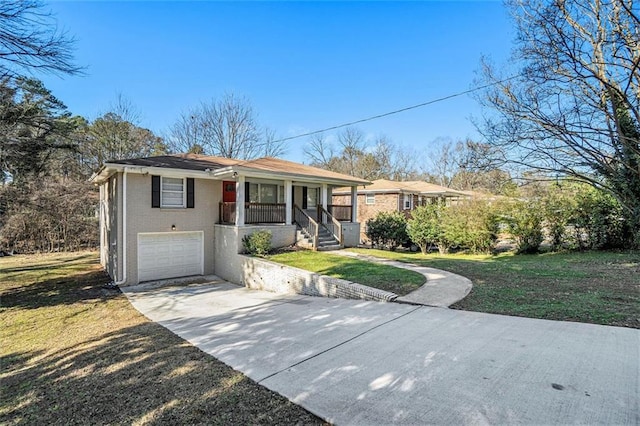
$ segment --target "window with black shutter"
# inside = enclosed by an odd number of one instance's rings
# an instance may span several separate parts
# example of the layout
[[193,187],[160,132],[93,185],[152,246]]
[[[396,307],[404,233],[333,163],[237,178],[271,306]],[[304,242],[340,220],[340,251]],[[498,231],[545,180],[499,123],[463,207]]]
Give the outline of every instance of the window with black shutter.
[[152,208],[195,208],[195,185],[194,178],[177,178],[171,177],[151,176],[152,180]]

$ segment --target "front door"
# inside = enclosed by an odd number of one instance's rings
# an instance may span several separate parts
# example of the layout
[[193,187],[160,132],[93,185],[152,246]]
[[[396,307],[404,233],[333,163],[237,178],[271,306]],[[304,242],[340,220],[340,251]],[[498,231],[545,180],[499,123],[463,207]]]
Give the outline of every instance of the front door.
[[223,181],[223,202],[236,202],[236,182],[234,181]]

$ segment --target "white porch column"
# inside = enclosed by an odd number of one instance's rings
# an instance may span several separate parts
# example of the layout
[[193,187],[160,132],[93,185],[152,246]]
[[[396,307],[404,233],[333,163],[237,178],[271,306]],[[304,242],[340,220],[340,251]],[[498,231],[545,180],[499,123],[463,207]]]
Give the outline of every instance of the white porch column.
[[292,223],[293,196],[292,191],[292,181],[288,180],[284,180],[285,202],[286,205],[285,210],[285,225],[291,225]]
[[236,180],[236,212],[235,225],[240,226],[244,225],[245,221],[245,207],[244,209],[245,201],[245,176],[239,175]]
[[327,210],[328,206],[328,185],[323,183],[321,186],[321,204],[324,209]]
[[100,264],[105,267],[106,263],[106,234],[105,236],[106,230],[105,203],[106,205],[105,196],[105,187],[106,183],[102,183],[99,187],[99,222],[100,244]]
[[352,222],[357,222],[357,186],[352,186],[351,189],[351,206],[352,212],[351,214],[352,218]]

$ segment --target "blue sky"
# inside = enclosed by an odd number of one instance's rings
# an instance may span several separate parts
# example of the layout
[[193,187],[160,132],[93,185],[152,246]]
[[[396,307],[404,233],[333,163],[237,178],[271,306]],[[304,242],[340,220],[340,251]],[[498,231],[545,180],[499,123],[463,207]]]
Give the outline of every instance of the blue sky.
[[[514,35],[502,2],[232,2],[59,2],[48,3],[60,26],[77,38],[76,62],[87,67],[86,76],[58,77],[45,75],[44,82],[73,112],[91,119],[106,111],[120,92],[142,113],[141,125],[163,135],[183,111],[229,92],[248,97],[258,114],[260,122],[286,137],[359,119],[450,95],[471,88],[481,55],[487,55],[497,62],[506,61]],[[477,103],[468,95],[357,126],[371,137],[383,133],[399,145],[426,153],[442,138],[459,139],[478,136],[469,118],[480,113]],[[307,138],[290,141],[286,158],[303,162],[302,150]]]

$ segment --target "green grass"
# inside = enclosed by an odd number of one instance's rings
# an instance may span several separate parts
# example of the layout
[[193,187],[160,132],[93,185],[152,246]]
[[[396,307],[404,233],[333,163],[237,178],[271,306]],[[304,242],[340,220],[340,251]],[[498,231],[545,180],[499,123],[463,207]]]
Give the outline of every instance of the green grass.
[[135,310],[120,292],[102,288],[109,280],[100,269],[95,252],[52,255],[3,257],[0,263],[0,424],[216,424],[322,424],[320,419],[194,347],[158,324],[151,322]]
[[462,275],[472,280],[474,285],[470,295],[452,307],[456,309],[558,320],[565,320],[600,324],[640,328],[640,253],[603,252],[552,253],[533,255],[515,255],[511,253],[496,255],[474,255],[458,254],[444,255],[386,251],[366,249],[350,249],[350,251],[442,269]]
[[424,276],[415,272],[386,265],[382,265],[351,258],[319,252],[301,250],[281,253],[269,256],[269,260],[279,263],[354,282],[394,293],[400,296],[407,294],[423,285],[425,281]]

